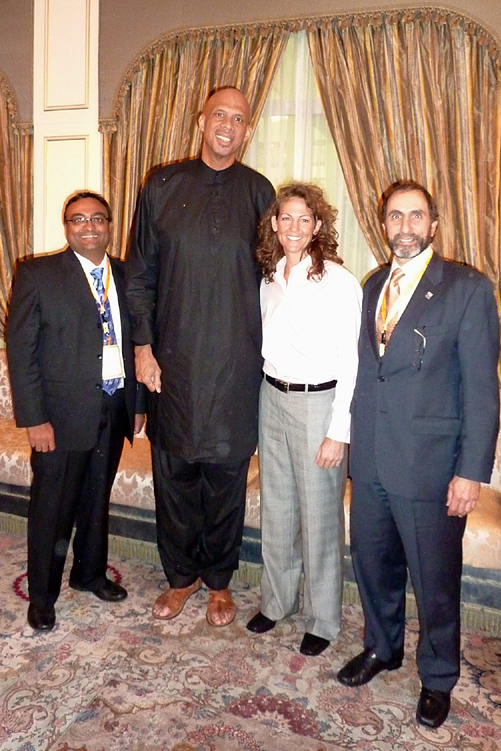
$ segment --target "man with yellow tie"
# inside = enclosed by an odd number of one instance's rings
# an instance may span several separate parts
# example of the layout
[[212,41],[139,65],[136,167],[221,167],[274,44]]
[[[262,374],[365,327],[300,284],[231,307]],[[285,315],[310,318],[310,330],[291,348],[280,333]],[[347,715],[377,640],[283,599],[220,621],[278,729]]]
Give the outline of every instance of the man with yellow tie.
[[422,687],[415,719],[427,727],[440,727],[450,709],[450,694],[459,677],[460,645],[460,593],[462,562],[462,541],[467,515],[476,505],[481,483],[490,481],[499,422],[499,391],[497,373],[499,350],[499,319],[490,282],[475,269],[443,260],[431,247],[439,219],[434,200],[425,188],[413,181],[401,181],[392,185],[381,198],[380,218],[387,243],[392,252],[391,264],[377,271],[365,284],[359,350],[359,368],[352,406],[350,473],[352,477],[351,546],[353,565],[365,615],[364,651],[349,661],[338,673],[338,681],[352,687],[367,683],[381,671],[400,668],[404,651],[405,593],[408,569],[416,598],[420,626],[417,665]]

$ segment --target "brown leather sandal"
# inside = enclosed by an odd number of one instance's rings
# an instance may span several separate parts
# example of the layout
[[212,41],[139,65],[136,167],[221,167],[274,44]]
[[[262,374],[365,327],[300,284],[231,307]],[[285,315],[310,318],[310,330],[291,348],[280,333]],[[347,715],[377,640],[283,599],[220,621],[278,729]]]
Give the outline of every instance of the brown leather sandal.
[[[174,618],[181,613],[189,597],[200,589],[202,583],[199,577],[195,582],[187,587],[181,588],[169,588],[158,597],[155,602],[153,608],[153,617],[163,620],[169,620]],[[167,607],[170,612],[164,615],[162,612]]]
[[[222,590],[215,590],[209,589],[209,600],[206,617],[209,624],[216,627],[220,627],[228,625],[234,620],[236,613],[236,608],[230,590],[227,588]],[[216,621],[214,616],[223,616],[223,622]]]

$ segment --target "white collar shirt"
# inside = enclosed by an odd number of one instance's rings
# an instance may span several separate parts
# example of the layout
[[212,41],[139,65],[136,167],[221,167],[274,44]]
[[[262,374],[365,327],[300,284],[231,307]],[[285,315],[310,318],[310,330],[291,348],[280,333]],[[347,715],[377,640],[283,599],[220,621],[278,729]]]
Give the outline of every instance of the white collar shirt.
[[291,383],[318,384],[337,379],[337,384],[332,409],[332,416],[326,437],[348,443],[350,436],[350,406],[355,382],[358,363],[358,339],[360,324],[362,292],[359,283],[349,271],[339,264],[327,261],[325,265],[326,272],[320,281],[306,278],[312,259],[308,256],[291,269],[288,282],[284,278],[285,258],[280,259],[272,283],[263,281],[261,285],[261,306],[263,325],[263,344],[264,372],[272,377]]
[[393,271],[397,268],[404,272],[404,276],[399,284],[401,292],[398,298],[397,306],[397,321],[401,317],[417,287],[433,254],[432,246],[429,247],[413,258],[408,261],[401,267],[393,257],[389,275],[384,285],[379,297],[375,320],[377,320],[384,296]]
[[[117,342],[121,353],[122,351],[122,336],[120,311],[117,292],[112,269],[110,262],[110,281],[108,291],[108,298],[110,305],[111,314]],[[103,283],[106,279],[107,269],[107,256],[106,253],[101,263],[96,266],[93,262],[73,250],[76,257],[80,263],[90,286],[95,289],[94,277],[91,275],[91,271],[97,268],[103,268]],[[123,377],[117,387],[122,388],[124,384]]]

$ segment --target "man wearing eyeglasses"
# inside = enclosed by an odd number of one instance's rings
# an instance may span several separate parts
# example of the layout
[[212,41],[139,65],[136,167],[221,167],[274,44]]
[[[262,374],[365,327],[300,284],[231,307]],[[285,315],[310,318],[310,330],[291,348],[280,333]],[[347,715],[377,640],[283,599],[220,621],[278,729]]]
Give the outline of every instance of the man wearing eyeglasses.
[[467,514],[476,507],[481,483],[490,481],[499,422],[499,389],[497,373],[499,350],[499,320],[491,283],[472,267],[445,261],[430,246],[438,224],[438,212],[431,194],[422,186],[411,180],[394,183],[382,197],[379,216],[392,257],[391,264],[377,271],[364,286],[358,374],[353,398],[350,467],[353,482],[350,520],[352,560],[365,616],[364,649],[338,672],[338,680],[350,688],[366,684],[382,671],[391,671],[401,667],[404,651],[405,602],[407,574],[409,570],[417,605],[420,629],[416,658],[421,688],[416,714],[417,723],[437,729],[446,719],[450,708],[450,694],[458,679],[460,667],[460,597],[462,562],[462,542]]
[[130,440],[142,425],[142,415],[136,413],[137,389],[124,288],[124,263],[106,254],[109,238],[110,208],[103,196],[90,192],[81,192],[70,197],[64,208],[64,224],[68,248],[59,253],[26,259],[17,265],[8,315],[6,341],[15,417],[18,427],[26,427],[32,450],[31,461],[33,472],[28,518],[28,581],[30,600],[27,623],[36,630],[49,632],[55,625],[55,603],[59,595],[66,555],[75,520],[74,555],[69,584],[74,589],[92,593],[101,600],[115,602],[125,599],[127,592],[122,586],[106,577],[108,537],[108,502],[126,436]]

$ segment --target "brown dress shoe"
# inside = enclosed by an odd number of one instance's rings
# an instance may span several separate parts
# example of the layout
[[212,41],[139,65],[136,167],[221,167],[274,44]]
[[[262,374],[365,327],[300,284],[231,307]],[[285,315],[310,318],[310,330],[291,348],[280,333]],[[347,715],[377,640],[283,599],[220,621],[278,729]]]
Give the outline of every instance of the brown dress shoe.
[[153,607],[153,616],[158,619],[169,620],[174,618],[181,613],[189,597],[200,589],[202,581],[198,578],[193,584],[183,588],[169,588],[157,598]]
[[210,625],[218,627],[229,625],[234,620],[236,613],[236,608],[230,590],[228,588],[220,590],[215,590],[209,589],[209,600],[206,617]]

